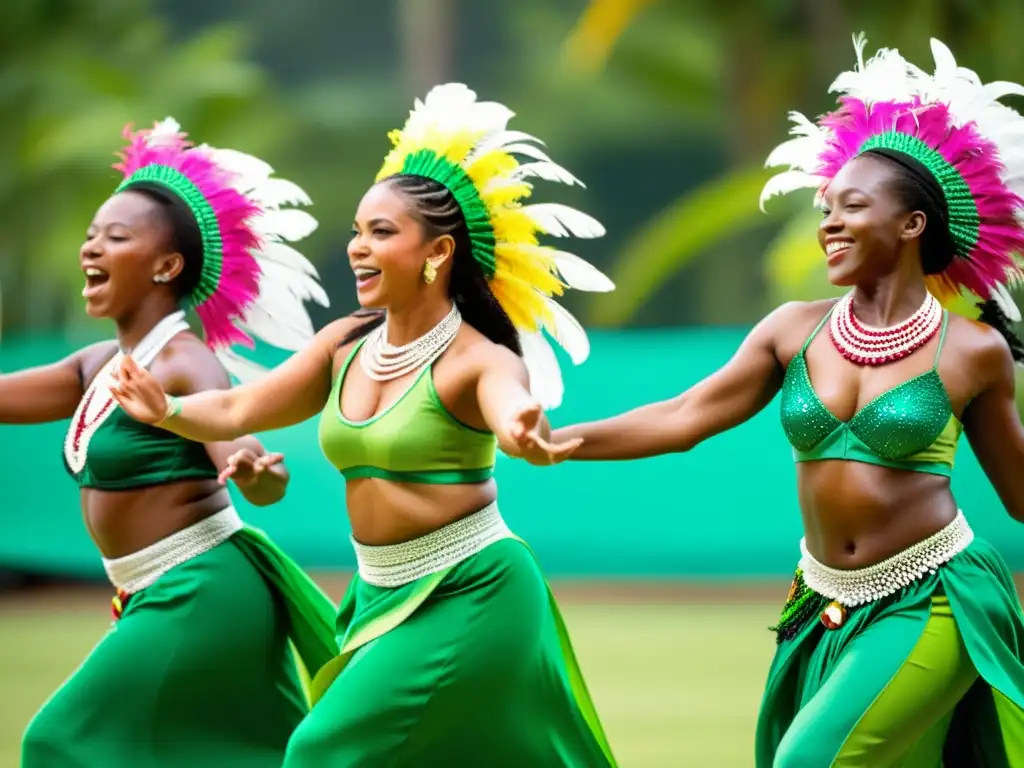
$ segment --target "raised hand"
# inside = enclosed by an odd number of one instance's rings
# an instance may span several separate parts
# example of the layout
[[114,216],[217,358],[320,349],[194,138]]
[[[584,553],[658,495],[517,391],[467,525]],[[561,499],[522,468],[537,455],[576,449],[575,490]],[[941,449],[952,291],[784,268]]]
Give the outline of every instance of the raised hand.
[[258,482],[260,476],[285,460],[282,453],[267,453],[258,457],[251,449],[242,449],[231,455],[224,470],[219,474],[218,481],[225,485],[230,477],[241,488],[251,486]]
[[166,418],[168,411],[168,398],[160,382],[146,370],[142,368],[129,356],[125,356],[111,374],[113,381],[111,388],[112,395],[121,408],[134,419],[141,422],[154,425],[158,424]]
[[559,463],[567,459],[583,442],[582,437],[560,443],[549,442],[548,427],[541,405],[533,402],[514,413],[507,429],[507,438],[502,446],[505,453],[516,458],[521,458],[534,465],[545,466]]

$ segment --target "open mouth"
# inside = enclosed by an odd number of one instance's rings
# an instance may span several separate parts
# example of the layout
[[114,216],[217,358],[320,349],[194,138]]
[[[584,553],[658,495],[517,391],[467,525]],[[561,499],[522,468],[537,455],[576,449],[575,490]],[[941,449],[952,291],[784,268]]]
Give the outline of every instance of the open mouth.
[[354,272],[357,284],[357,288],[362,288],[366,287],[379,277],[382,271],[369,268],[355,268]]
[[830,258],[849,249],[853,244],[853,240],[834,240],[827,243],[825,247],[826,256]]
[[91,267],[84,270],[85,276],[85,285],[82,292],[83,298],[91,298],[97,294],[109,281],[109,274],[98,268]]

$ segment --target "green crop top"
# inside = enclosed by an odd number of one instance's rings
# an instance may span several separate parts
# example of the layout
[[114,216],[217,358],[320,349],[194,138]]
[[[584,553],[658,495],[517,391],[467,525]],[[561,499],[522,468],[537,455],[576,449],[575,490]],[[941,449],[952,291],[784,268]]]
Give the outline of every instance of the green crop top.
[[[137,422],[115,405],[103,423],[98,426],[89,441],[84,467],[76,473],[70,464],[67,448],[64,457],[65,468],[80,487],[104,490],[127,490],[193,479],[216,479],[219,473],[209,456],[204,445],[184,439],[168,431]],[[76,424],[73,420],[68,440],[73,440]]]
[[831,316],[831,310],[821,321],[789,364],[783,382],[780,407],[782,426],[794,452],[794,461],[803,462],[834,459],[863,462],[898,469],[950,476],[962,426],[955,415],[937,367],[947,328],[948,313],[944,312],[938,346],[932,368],[884,392],[865,405],[848,421],[841,421],[824,406],[813,388],[805,358],[806,348]]
[[496,439],[493,433],[472,428],[453,417],[440,401],[433,382],[433,365],[426,366],[397,401],[378,414],[365,421],[353,422],[344,417],[341,410],[341,392],[346,373],[363,342],[359,342],[348,356],[332,387],[330,398],[321,415],[319,426],[319,441],[323,454],[347,479],[375,478],[408,483],[449,484],[482,482],[492,477],[496,456]]

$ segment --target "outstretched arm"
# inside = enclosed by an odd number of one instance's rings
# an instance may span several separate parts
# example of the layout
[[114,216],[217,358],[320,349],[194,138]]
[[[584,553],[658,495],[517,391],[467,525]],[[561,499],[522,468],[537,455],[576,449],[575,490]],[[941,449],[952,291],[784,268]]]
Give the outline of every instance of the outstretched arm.
[[781,385],[784,371],[776,355],[776,343],[780,330],[791,324],[796,311],[793,305],[783,305],[764,319],[750,332],[733,357],[724,367],[675,398],[640,407],[615,417],[554,430],[553,439],[559,442],[582,438],[583,442],[571,458],[578,460],[619,460],[643,458],[690,450],[704,440],[740,424],[754,416],[772,400]]
[[55,363],[9,374],[0,375],[0,424],[34,424],[58,421],[72,417],[83,395],[83,361],[107,352],[104,359],[108,361],[116,346],[111,342],[102,342],[79,351]]
[[535,465],[550,465],[565,460],[580,444],[579,440],[552,441],[550,426],[541,405],[530,392],[528,373],[522,360],[509,350],[496,346],[486,355],[478,356],[479,374],[476,391],[481,414],[488,426],[495,434],[501,451],[514,458],[522,458]]
[[306,420],[322,409],[330,392],[333,357],[338,344],[359,320],[346,317],[322,329],[305,349],[295,354],[260,380],[226,390],[208,391],[173,399],[169,412],[167,395],[178,396],[181,392],[166,392],[158,380],[127,358],[118,373],[118,380],[113,390],[115,398],[124,410],[137,420],[159,426],[193,441],[207,443],[233,440],[247,434],[283,428]]
[[[232,479],[246,500],[257,506],[267,506],[284,498],[290,475],[283,463],[283,455],[268,453],[255,437],[247,435],[231,441],[205,443],[206,451],[219,473],[220,482],[225,484]],[[199,339],[189,336],[172,341],[153,364],[152,375],[165,389],[185,394],[225,391],[230,388],[231,382],[227,372]]]
[[983,378],[984,386],[980,393],[973,398],[963,414],[963,426],[971,447],[1008,513],[1019,522],[1024,522],[1024,432],[1015,402],[1015,375],[1013,359],[1006,341],[995,330],[986,329],[988,339],[976,349],[977,359],[972,367]]

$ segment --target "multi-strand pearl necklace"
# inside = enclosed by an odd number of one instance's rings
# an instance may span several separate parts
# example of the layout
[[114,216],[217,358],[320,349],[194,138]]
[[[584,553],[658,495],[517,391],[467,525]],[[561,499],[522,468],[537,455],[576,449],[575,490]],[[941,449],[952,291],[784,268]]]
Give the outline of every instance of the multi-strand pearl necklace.
[[[110,390],[113,380],[113,373],[120,364],[125,352],[119,350],[94,378],[76,410],[65,438],[64,453],[65,460],[72,473],[77,475],[86,467],[89,443],[92,437],[117,407]],[[144,368],[149,366],[158,354],[174,336],[189,329],[184,312],[176,311],[156,324],[135,347],[131,352],[136,363]]]
[[921,306],[910,318],[898,325],[886,327],[867,326],[858,321],[853,312],[853,296],[852,291],[840,300],[832,313],[829,328],[831,338],[838,351],[847,359],[862,365],[881,365],[904,358],[928,342],[940,328],[942,320],[942,307],[931,293],[927,293]]
[[387,340],[387,321],[369,333],[360,354],[361,367],[369,378],[378,381],[386,381],[398,378],[430,364],[444,352],[455,338],[461,324],[462,318],[454,302],[451,310],[436,326],[422,336],[409,343],[399,347],[391,345]]

